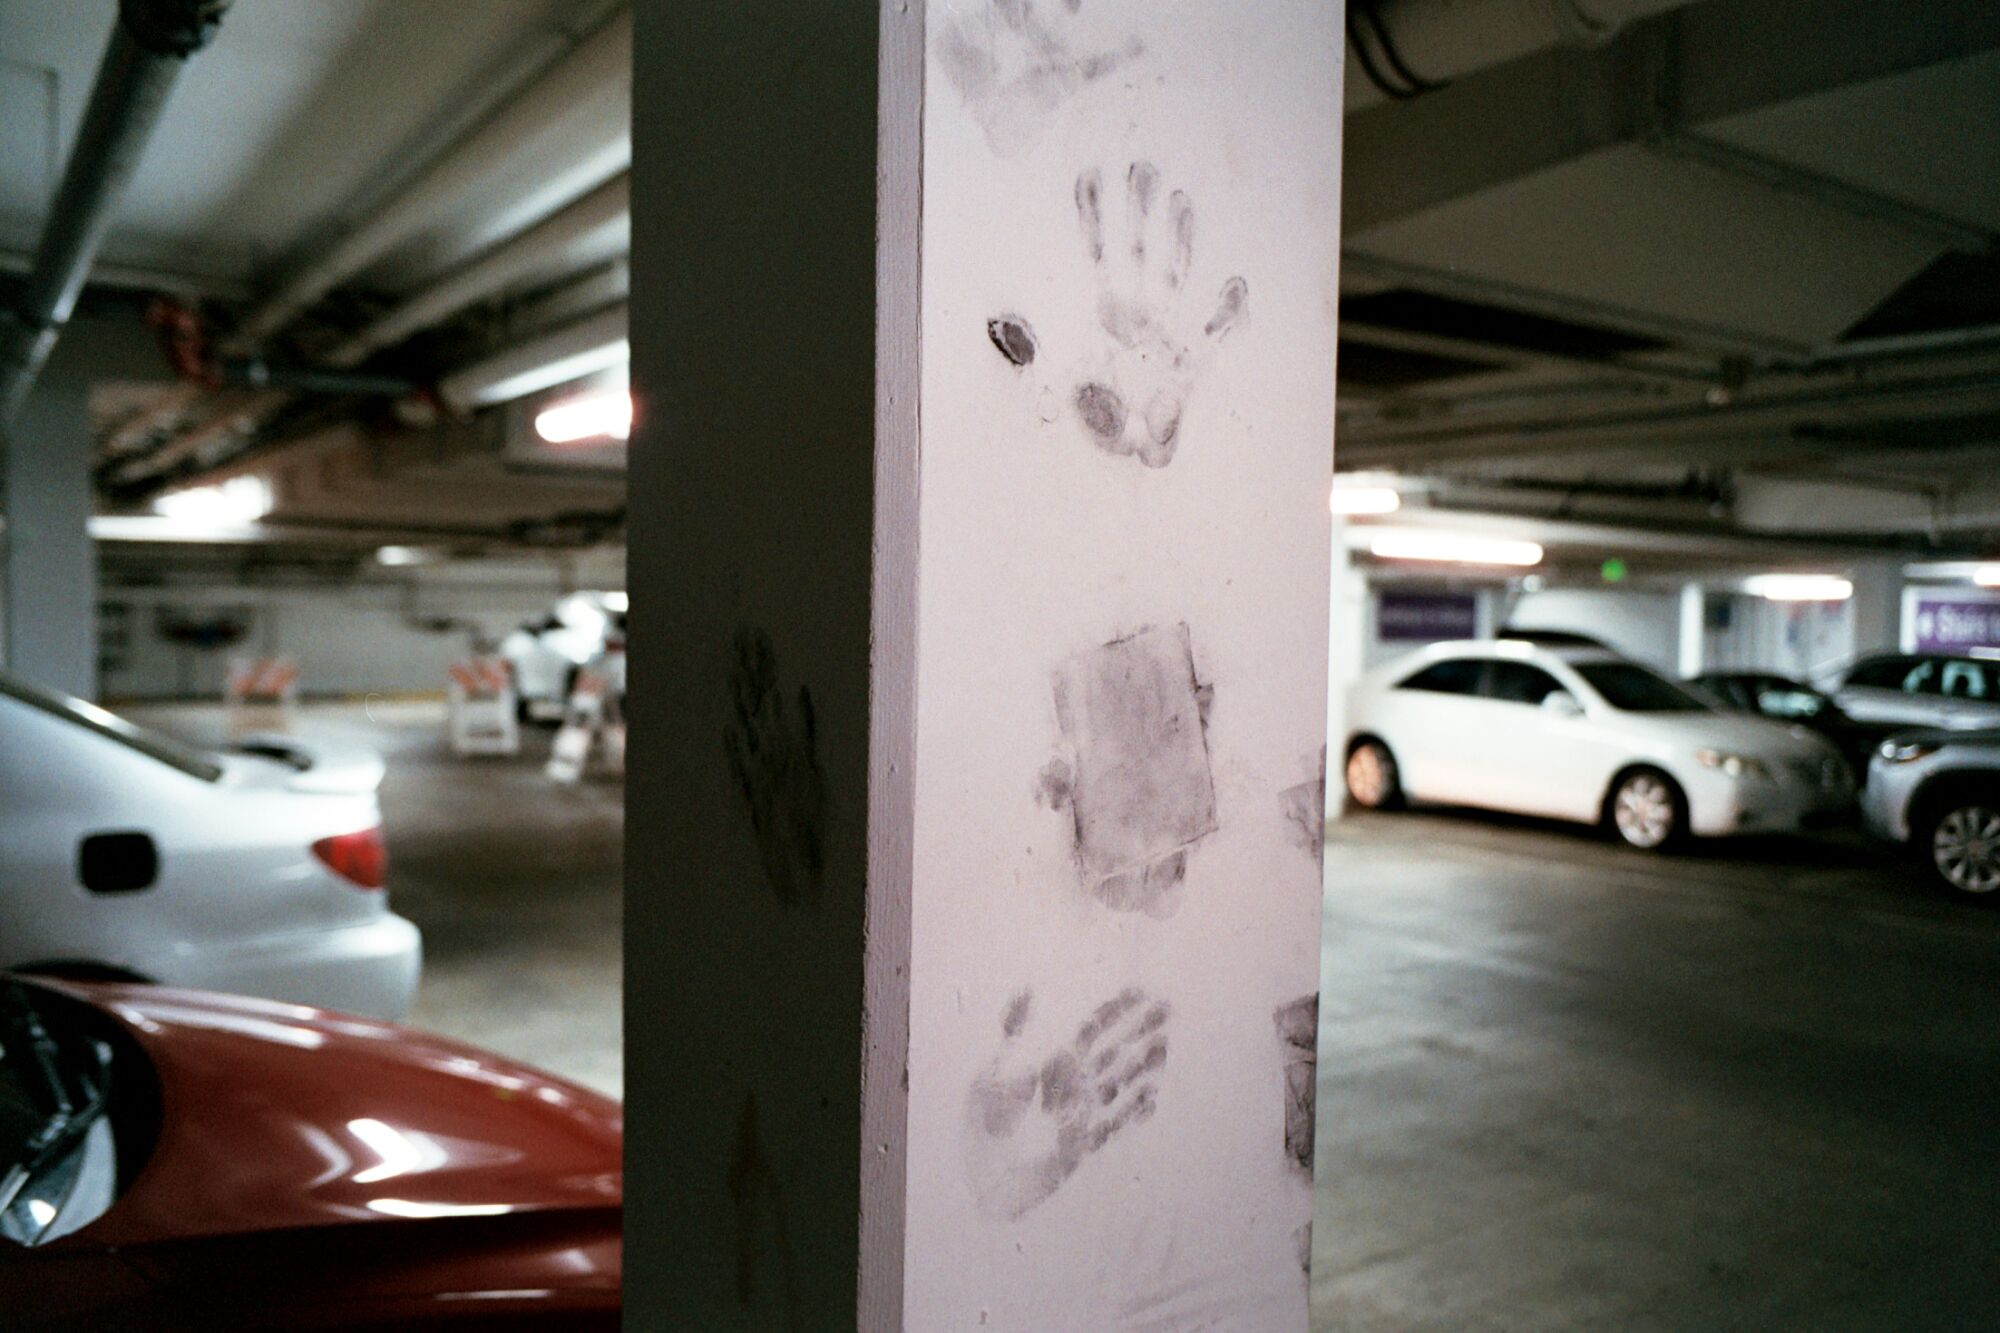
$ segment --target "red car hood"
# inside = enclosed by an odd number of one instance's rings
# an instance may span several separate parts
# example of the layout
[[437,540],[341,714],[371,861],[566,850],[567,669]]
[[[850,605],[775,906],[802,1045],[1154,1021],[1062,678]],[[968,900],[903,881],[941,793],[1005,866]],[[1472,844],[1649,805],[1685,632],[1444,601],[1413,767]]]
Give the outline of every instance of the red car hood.
[[471,1047],[379,1022],[253,999],[142,986],[64,985],[56,987],[117,1019],[149,1057],[159,1084],[160,1131],[142,1170],[112,1208],[73,1239],[115,1245],[411,1219],[485,1218],[558,1209],[616,1213],[622,1203],[622,1108],[611,1099]]

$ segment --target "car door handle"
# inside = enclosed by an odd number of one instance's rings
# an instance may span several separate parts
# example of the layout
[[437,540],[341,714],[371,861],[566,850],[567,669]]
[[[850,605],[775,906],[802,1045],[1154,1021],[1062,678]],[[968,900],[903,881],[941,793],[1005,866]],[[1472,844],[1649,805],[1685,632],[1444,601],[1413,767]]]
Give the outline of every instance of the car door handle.
[[145,832],[119,831],[92,834],[80,840],[78,856],[78,880],[87,891],[102,894],[128,893],[148,889],[158,880],[159,856],[155,841]]

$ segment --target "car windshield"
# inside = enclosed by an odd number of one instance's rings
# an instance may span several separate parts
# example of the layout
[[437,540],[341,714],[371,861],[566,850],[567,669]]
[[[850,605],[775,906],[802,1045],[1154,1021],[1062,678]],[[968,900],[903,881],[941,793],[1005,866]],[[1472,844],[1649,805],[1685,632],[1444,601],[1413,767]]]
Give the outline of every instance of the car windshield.
[[207,782],[219,781],[225,771],[210,756],[162,735],[143,729],[100,707],[37,687],[0,673],[0,696],[39,710],[125,746],[184,773]]
[[1701,712],[1714,711],[1709,704],[1661,675],[1635,663],[1606,661],[1573,664],[1573,668],[1612,708],[1634,712]]

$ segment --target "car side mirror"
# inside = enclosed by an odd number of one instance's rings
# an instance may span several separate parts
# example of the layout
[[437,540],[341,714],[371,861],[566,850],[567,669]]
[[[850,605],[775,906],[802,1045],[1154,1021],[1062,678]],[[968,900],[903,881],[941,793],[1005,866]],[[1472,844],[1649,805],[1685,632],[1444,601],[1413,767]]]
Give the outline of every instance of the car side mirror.
[[1543,710],[1558,717],[1571,718],[1580,716],[1583,711],[1581,704],[1574,696],[1566,691],[1558,690],[1546,695],[1540,705]]
[[78,878],[85,889],[93,893],[105,894],[135,892],[150,888],[158,879],[159,859],[156,844],[147,834],[139,832],[97,833],[84,838],[79,845]]

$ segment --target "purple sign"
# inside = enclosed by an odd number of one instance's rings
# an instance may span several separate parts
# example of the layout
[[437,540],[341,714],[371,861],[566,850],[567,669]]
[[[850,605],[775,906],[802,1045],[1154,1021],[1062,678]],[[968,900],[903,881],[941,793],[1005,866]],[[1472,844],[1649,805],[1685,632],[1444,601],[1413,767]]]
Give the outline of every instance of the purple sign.
[[1977,648],[2000,648],[2000,600],[1977,600],[1921,595],[1914,602],[1915,650],[1930,652],[1954,652]]
[[1475,637],[1477,630],[1477,605],[1475,594],[1426,592],[1383,589],[1377,595],[1377,634],[1385,642],[1434,642]]

